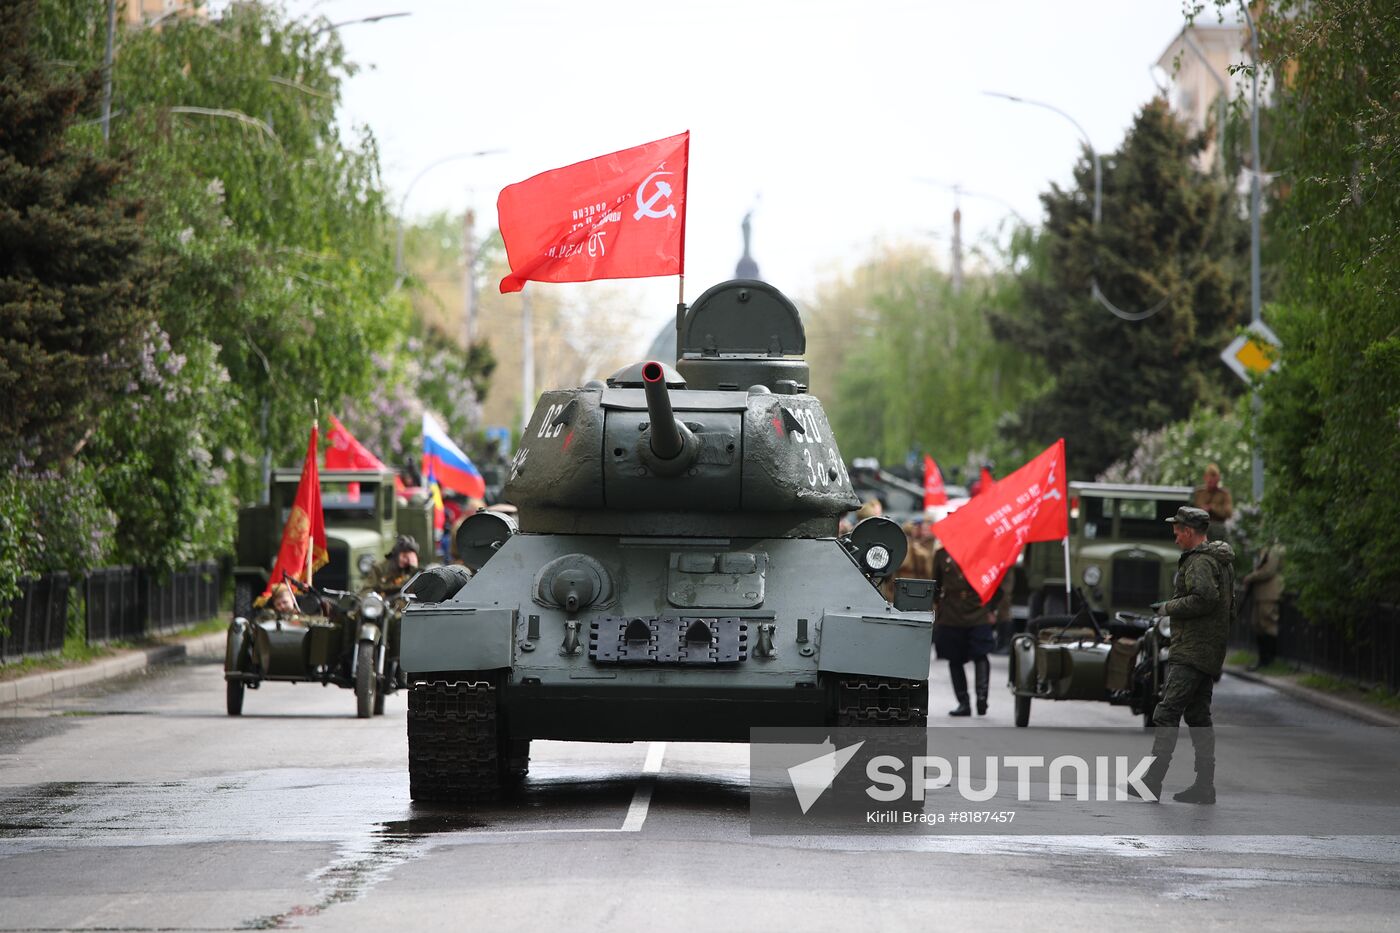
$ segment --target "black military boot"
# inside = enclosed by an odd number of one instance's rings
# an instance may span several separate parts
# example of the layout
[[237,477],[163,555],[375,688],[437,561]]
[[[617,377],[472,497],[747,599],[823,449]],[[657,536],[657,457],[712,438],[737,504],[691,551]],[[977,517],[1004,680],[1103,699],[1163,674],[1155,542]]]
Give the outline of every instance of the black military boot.
[[963,665],[949,661],[950,678],[958,704],[956,709],[949,711],[949,716],[960,717],[971,716],[966,675]]
[[973,660],[977,713],[980,717],[987,714],[990,676],[990,663],[988,658],[984,656]]
[[[1170,759],[1157,758],[1149,768],[1141,780],[1141,784],[1151,793],[1153,799],[1147,801],[1156,803],[1161,801],[1162,785],[1170,763]],[[1135,785],[1129,783],[1127,787],[1127,793],[1130,797],[1147,800],[1137,790]]]
[[1191,786],[1173,795],[1173,800],[1195,804],[1212,805],[1216,803],[1216,794],[1214,786],[1215,758],[1215,739],[1213,727],[1191,727],[1191,735],[1195,758],[1195,781]]

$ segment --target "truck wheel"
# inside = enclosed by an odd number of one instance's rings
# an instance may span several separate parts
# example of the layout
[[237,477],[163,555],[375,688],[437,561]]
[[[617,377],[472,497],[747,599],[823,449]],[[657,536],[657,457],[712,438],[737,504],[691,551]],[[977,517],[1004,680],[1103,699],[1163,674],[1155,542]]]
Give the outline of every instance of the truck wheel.
[[500,696],[496,687],[485,674],[458,674],[457,678],[411,683],[408,696],[407,726],[410,796],[415,801],[466,803],[491,799],[499,793],[501,773],[497,715]]
[[240,579],[235,581],[233,612],[235,618],[251,619],[253,614],[254,586],[252,580]]
[[245,692],[245,683],[240,679],[227,681],[226,688],[227,712],[228,716],[241,716]]
[[374,665],[375,647],[372,642],[361,642],[357,650],[355,695],[357,700],[357,716],[362,719],[371,717],[376,701],[378,680]]
[[1032,698],[1028,696],[1017,695],[1015,698],[1015,726],[1024,728],[1028,726],[1030,715],[1031,704]]

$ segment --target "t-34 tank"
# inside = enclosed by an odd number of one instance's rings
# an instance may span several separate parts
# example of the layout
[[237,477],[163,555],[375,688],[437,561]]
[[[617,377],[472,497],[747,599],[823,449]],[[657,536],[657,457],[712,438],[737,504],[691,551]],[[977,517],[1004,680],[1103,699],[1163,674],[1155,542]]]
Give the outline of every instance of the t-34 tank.
[[438,602],[411,605],[402,621],[401,663],[409,684],[408,739],[411,796],[417,800],[475,800],[526,773],[530,739],[748,741],[753,726],[925,725],[933,584],[904,580],[891,606],[873,584],[900,565],[906,544],[902,532],[888,519],[868,519],[846,538],[837,538],[838,517],[858,505],[822,406],[807,390],[804,332],[795,305],[765,282],[736,280],[713,287],[678,315],[678,367],[651,361],[627,367],[607,381],[543,393],[512,463],[505,497],[518,507],[518,530],[508,517],[484,511],[458,527],[458,552],[478,573],[460,589],[433,587]]

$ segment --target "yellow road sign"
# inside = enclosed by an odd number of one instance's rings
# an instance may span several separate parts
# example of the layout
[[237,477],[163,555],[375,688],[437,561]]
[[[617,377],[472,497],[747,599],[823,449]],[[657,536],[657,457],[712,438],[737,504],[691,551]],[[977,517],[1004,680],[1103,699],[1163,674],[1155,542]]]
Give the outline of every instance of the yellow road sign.
[[1221,354],[1222,360],[1242,379],[1247,382],[1268,372],[1277,364],[1278,349],[1282,345],[1276,335],[1262,323],[1255,323],[1231,342]]

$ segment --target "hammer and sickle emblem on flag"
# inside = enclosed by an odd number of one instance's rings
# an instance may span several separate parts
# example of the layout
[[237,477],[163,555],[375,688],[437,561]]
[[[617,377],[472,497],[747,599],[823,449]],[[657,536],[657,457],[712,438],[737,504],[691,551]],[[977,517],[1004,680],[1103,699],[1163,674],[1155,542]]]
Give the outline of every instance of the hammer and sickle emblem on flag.
[[644,198],[643,194],[648,184],[659,176],[673,174],[666,171],[656,171],[650,175],[639,185],[635,196],[639,205],[634,214],[634,220],[639,220],[644,217],[657,218],[676,216],[676,207],[672,204],[667,204],[664,210],[657,210],[652,207],[661,198],[669,198],[673,190],[669,183],[662,181],[657,181],[654,189],[649,197]]

